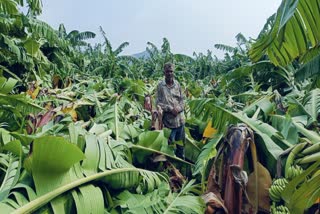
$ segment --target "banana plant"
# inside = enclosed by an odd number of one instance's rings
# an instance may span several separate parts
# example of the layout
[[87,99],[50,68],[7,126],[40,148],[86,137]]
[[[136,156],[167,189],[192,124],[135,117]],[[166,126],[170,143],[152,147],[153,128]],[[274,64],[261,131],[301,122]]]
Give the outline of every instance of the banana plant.
[[88,31],[80,32],[77,30],[73,30],[68,33],[67,33],[64,25],[62,24],[60,24],[58,29],[59,33],[58,32],[59,37],[64,39],[70,41],[71,45],[74,47],[88,46],[88,42],[87,44],[84,40],[95,38],[95,33]]
[[199,115],[208,120],[208,119],[212,120],[212,126],[220,132],[223,133],[229,125],[234,124],[241,122],[247,124],[258,136],[258,141],[257,146],[260,153],[257,155],[264,157],[265,163],[262,163],[267,166],[268,170],[272,172],[276,172],[274,167],[277,159],[284,149],[289,148],[291,145],[276,129],[267,123],[260,120],[255,117],[249,117],[242,111],[236,112],[232,112],[218,105],[219,100],[211,99],[199,99],[190,101],[190,107],[195,115]]
[[[68,142],[68,136],[61,137],[47,136],[36,138],[33,142],[33,151],[24,161],[24,169],[28,170],[27,177],[32,176],[32,182],[35,186],[35,189],[28,187],[22,187],[19,183],[17,188],[28,188],[28,195],[24,196],[14,191],[10,193],[15,195],[16,202],[8,203],[13,200],[5,197],[2,201],[1,206],[4,210],[11,211],[17,208],[16,212],[31,212],[50,202],[54,212],[60,213],[63,200],[54,198],[68,191],[68,197],[72,197],[76,202],[77,211],[83,207],[87,208],[97,206],[96,209],[104,209],[102,190],[108,186],[108,189],[123,188],[131,186],[133,187],[138,185],[141,177],[146,183],[140,185],[141,190],[147,189],[152,189],[159,184],[160,180],[166,180],[163,176],[140,169],[134,168],[130,163],[126,161],[128,156],[125,150],[125,144],[115,141],[109,137],[108,132],[101,131],[97,131],[97,128],[93,128],[88,132],[81,128],[81,126],[74,126],[70,124],[70,136],[73,142]],[[85,205],[77,204],[80,191],[83,197],[90,197],[95,193],[97,201],[87,201]],[[91,183],[99,179],[104,185],[97,187],[97,184]],[[78,187],[78,191],[70,191]],[[83,152],[79,149],[82,144]],[[85,156],[85,160],[79,163]],[[7,183],[6,178],[3,182]],[[120,167],[124,169],[115,169]],[[94,206],[90,203],[96,204]],[[64,212],[71,212],[66,210]],[[84,185],[89,182],[90,184]]]
[[318,49],[320,36],[317,27],[320,21],[320,11],[317,0],[283,0],[277,11],[272,27],[269,31],[264,34],[254,43],[249,51],[250,58],[255,62],[261,60],[264,55],[267,55],[270,60],[273,64],[283,66],[287,65],[298,57],[306,62],[306,58],[302,57],[310,52],[314,52],[314,49]]
[[127,42],[122,43],[118,48],[114,49],[111,44],[106,35],[105,31],[100,26],[100,31],[104,39],[104,43],[98,45],[93,48],[89,48],[87,51],[88,54],[96,56],[89,59],[90,61],[88,67],[92,69],[90,72],[101,75],[105,78],[109,78],[117,76],[121,76],[125,73],[127,68],[125,61],[134,62],[138,60],[131,56],[120,56],[122,50],[130,44]]

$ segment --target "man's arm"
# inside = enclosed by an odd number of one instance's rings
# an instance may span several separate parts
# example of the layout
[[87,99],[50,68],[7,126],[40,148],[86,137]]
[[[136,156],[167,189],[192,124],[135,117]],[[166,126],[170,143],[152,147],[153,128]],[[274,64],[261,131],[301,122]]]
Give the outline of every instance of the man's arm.
[[178,114],[179,113],[184,111],[184,96],[181,89],[181,87],[179,84],[179,94],[180,92],[179,102],[178,106],[175,107],[175,110]]
[[156,106],[158,106],[159,105],[164,112],[171,112],[173,109],[173,107],[169,105],[164,103],[164,95],[161,85],[159,84],[157,88],[156,99]]

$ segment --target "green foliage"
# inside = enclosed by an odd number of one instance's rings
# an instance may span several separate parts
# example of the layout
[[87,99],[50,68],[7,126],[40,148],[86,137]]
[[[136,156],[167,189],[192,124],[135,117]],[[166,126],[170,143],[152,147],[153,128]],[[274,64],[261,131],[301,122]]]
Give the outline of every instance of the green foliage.
[[159,213],[204,213],[204,203],[201,198],[190,193],[196,187],[194,184],[195,180],[192,180],[183,186],[180,193],[171,193],[167,185],[161,185],[159,189],[145,195],[141,195],[133,194],[127,191],[123,192],[117,196],[116,195],[117,200],[115,206],[121,207],[121,210],[125,212],[136,213],[148,213],[152,212]]
[[304,106],[306,110],[310,115],[311,117],[311,122],[317,122],[320,109],[320,89],[315,89],[311,91],[304,97],[302,104],[304,105]]
[[310,52],[314,53],[314,56],[309,60],[300,68],[299,68],[295,74],[295,78],[300,81],[302,81],[306,80],[311,77],[318,75],[320,66],[320,53],[318,52],[315,53],[311,51]]
[[[287,0],[283,1],[276,14],[269,18],[255,43],[240,33],[236,37],[236,47],[218,44],[214,47],[226,52],[224,58],[220,60],[210,52],[194,54],[193,57],[172,53],[168,39],[164,38],[160,48],[148,41],[144,59],[121,55],[129,43],[125,42],[114,49],[104,30],[100,27],[103,43],[92,46],[85,41],[95,37],[94,32],[73,30],[68,33],[62,23],[57,30],[35,17],[41,13],[42,5],[41,0],[2,0],[0,4],[0,146],[0,162],[2,173],[0,177],[0,208],[2,212],[73,213],[103,212],[148,213],[204,213],[204,204],[200,196],[205,189],[209,165],[216,152],[215,146],[222,140],[227,126],[245,122],[254,132],[259,159],[274,176],[276,169],[276,159],[288,148],[302,140],[313,143],[319,142],[318,125],[320,80],[318,76],[319,34],[317,28],[320,18],[316,0],[304,1]],[[163,78],[163,64],[172,61],[176,66],[175,76],[182,86],[190,102],[186,102],[185,109],[187,120],[186,161],[174,156],[173,148],[167,144],[166,131],[148,131],[145,125],[150,119],[150,113],[143,109],[144,94],[153,95],[158,81]],[[303,211],[306,207],[310,207],[319,193],[316,189],[320,177],[316,175],[301,185],[301,178],[281,195],[291,210]],[[177,174],[170,174],[169,170],[159,173],[151,166],[153,154],[160,154],[183,174],[190,182],[181,182],[182,186],[177,192],[172,192],[169,185]],[[45,113],[38,114],[49,101],[55,115],[35,130],[33,134],[27,135],[24,128],[32,122],[25,119],[30,113],[42,118]],[[201,143],[203,131],[209,120],[219,132],[202,147]],[[183,167],[194,164],[193,173],[184,173]],[[25,4],[29,9],[26,15],[17,9]],[[201,176],[200,185],[193,180],[193,176]],[[157,170],[167,165],[163,162],[157,162]],[[61,84],[54,84],[55,89],[51,89],[53,80],[59,80]],[[154,171],[136,168],[137,164],[145,167]],[[312,166],[312,170],[306,169],[309,174],[319,166]],[[36,91],[31,90],[31,85],[37,85]],[[33,95],[31,99],[27,93]]]
[[265,54],[269,57],[270,61],[276,65],[280,65],[284,66],[288,64],[298,57],[308,53],[309,49],[318,45],[319,37],[320,35],[316,26],[318,26],[320,19],[320,11],[317,0],[284,0],[278,9],[276,15],[272,28],[269,32],[261,36],[249,51],[250,58],[255,62],[259,61]]
[[311,207],[314,203],[317,198],[319,198],[320,194],[318,187],[319,183],[320,174],[316,175],[307,180],[308,175],[312,174],[319,167],[320,161],[318,161],[312,165],[299,175],[295,177],[292,181],[289,182],[284,190],[281,195],[281,196],[285,201],[291,213],[300,213],[305,211],[305,209]]
[[21,162],[18,158],[14,156],[9,154],[5,154],[1,153],[0,156],[0,161],[1,171],[2,169],[4,174],[0,188],[0,201],[2,201],[6,198],[8,197],[9,193],[11,190],[16,184],[20,176]]

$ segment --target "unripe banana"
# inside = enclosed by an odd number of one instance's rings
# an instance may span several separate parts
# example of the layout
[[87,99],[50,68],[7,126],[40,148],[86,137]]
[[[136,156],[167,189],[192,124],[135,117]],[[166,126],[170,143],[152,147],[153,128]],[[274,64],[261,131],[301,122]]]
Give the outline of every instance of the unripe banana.
[[303,171],[302,167],[298,165],[292,165],[288,168],[287,173],[287,179],[290,180],[291,180],[302,173]]
[[285,178],[281,178],[274,180],[272,185],[271,186],[269,190],[269,194],[272,201],[276,202],[280,202],[281,200],[281,194],[285,187],[288,182]]
[[275,206],[275,204],[273,204],[270,208],[271,213],[274,214],[290,214],[290,213],[289,209],[285,206],[281,205],[279,206]]
[[280,195],[275,193],[274,187],[272,188],[270,188],[269,191],[269,195],[271,200],[275,202],[279,202],[281,200]]

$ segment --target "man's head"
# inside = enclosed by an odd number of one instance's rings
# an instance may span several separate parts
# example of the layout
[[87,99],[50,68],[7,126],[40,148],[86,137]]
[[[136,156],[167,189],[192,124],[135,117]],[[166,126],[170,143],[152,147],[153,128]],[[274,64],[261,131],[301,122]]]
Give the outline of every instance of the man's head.
[[174,73],[174,64],[170,63],[166,63],[164,66],[164,73],[166,82],[170,82],[169,83],[173,81]]

